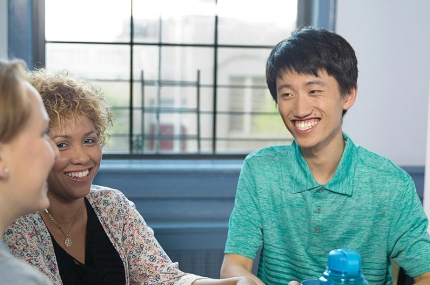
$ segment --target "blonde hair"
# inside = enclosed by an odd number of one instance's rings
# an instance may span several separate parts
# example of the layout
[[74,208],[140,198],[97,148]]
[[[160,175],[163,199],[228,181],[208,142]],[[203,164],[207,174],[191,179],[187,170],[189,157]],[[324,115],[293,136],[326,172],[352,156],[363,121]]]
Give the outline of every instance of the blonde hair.
[[64,120],[77,120],[79,116],[85,115],[94,122],[97,136],[101,145],[104,146],[109,136],[108,130],[112,125],[113,115],[107,102],[99,87],[95,86],[86,80],[77,78],[71,73],[66,70],[55,72],[49,72],[45,69],[41,68],[27,73],[27,79],[36,89],[40,93],[50,119],[50,127],[56,126],[63,127]]
[[27,87],[25,84],[26,80],[25,72],[26,68],[26,63],[21,60],[12,60],[10,61],[0,60],[0,142],[8,143],[24,128],[30,117],[32,112],[32,108],[30,98],[27,93],[28,92]]

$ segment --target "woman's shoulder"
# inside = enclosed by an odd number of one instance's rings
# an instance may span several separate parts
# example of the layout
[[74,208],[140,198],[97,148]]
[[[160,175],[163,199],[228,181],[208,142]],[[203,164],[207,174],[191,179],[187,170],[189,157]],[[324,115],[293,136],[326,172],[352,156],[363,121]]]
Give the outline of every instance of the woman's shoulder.
[[92,185],[89,194],[87,195],[87,199],[92,200],[107,199],[124,199],[125,195],[119,190],[112,188],[104,186],[98,185]]
[[51,284],[49,280],[43,274],[36,270],[31,266],[15,258],[12,257],[8,260],[4,260],[0,266],[0,284]]
[[117,214],[119,214],[125,210],[127,210],[128,206],[133,206],[133,203],[129,200],[126,197],[121,191],[109,187],[97,185],[92,185],[90,193],[86,197],[92,206],[96,211],[99,210],[102,212],[106,212],[106,211],[110,212],[114,211]]
[[6,240],[9,236],[11,237],[15,237],[18,235],[23,235],[26,233],[32,233],[36,232],[41,231],[44,225],[43,221],[40,216],[38,212],[37,212],[30,214],[18,217],[18,218],[13,221],[11,225],[7,228],[4,234],[4,239]]
[[40,272],[33,267],[26,263],[13,257],[11,254],[4,250],[2,245],[0,251],[0,256],[2,257],[2,261],[0,264],[0,284],[38,284],[50,284],[48,279]]

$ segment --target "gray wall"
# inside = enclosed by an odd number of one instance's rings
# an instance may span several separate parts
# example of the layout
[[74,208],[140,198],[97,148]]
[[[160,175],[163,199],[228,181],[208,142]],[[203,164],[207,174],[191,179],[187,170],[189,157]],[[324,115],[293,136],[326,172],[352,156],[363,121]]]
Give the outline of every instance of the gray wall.
[[0,0],[0,58],[5,59],[7,58],[8,51],[8,47],[7,36],[8,36],[7,29],[8,14],[7,13],[8,9],[7,8],[7,0]]
[[147,160],[143,161],[133,160],[114,161],[104,160],[93,183],[108,186],[121,190],[129,199],[133,201],[149,226],[154,229],[155,236],[169,256],[174,262],[179,262],[180,268],[184,271],[219,279],[219,273],[223,257],[223,251],[227,235],[228,221],[234,202],[238,177],[242,164],[242,160],[226,161],[215,161],[207,160],[187,161],[171,160],[155,161]]
[[425,162],[430,65],[430,19],[428,15],[430,8],[430,1],[424,0],[411,1],[395,0],[361,0],[359,1],[338,1],[336,25],[336,31],[347,39],[355,49],[358,58],[359,66],[358,95],[356,103],[345,117],[344,128],[355,142],[389,158],[401,166],[424,166]]

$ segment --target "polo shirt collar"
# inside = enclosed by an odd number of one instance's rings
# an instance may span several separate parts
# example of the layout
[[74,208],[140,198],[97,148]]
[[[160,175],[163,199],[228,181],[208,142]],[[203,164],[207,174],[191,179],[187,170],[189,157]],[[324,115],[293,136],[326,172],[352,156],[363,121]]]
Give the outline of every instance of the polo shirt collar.
[[327,184],[320,184],[315,180],[311,171],[301,152],[300,148],[294,140],[292,146],[294,150],[294,161],[298,164],[294,167],[289,167],[288,171],[291,173],[291,178],[295,187],[292,191],[293,193],[297,193],[314,189],[324,188],[324,189],[341,194],[352,195],[355,175],[357,156],[357,148],[350,138],[343,132],[343,136],[346,142],[346,145],[336,172]]

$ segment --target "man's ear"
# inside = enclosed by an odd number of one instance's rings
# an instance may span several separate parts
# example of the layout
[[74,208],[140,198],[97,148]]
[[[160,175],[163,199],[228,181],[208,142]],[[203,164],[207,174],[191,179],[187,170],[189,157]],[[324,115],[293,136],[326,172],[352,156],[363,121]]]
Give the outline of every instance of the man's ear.
[[358,91],[358,86],[356,85],[350,89],[343,97],[344,102],[343,103],[343,110],[345,110],[345,111],[352,107],[353,104],[355,103]]

